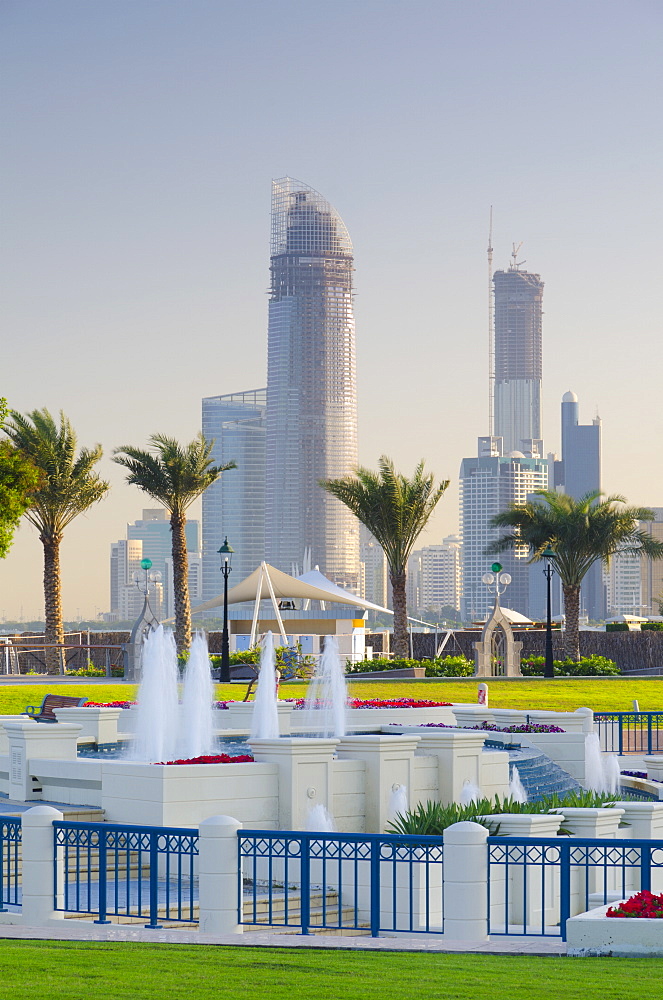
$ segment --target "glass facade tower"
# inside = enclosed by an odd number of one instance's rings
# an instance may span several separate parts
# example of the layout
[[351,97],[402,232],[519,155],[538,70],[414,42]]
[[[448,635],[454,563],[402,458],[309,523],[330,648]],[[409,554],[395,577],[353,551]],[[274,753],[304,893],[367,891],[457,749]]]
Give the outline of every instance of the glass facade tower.
[[266,392],[265,388],[204,398],[202,402],[202,431],[207,440],[214,440],[212,459],[217,464],[225,464],[234,459],[238,467],[227,471],[204,492],[202,499],[202,551],[203,600],[218,597],[223,585],[218,551],[226,535],[234,550],[231,585],[240,582],[254,570],[265,557],[264,512],[265,468],[265,420]]
[[521,271],[515,265],[506,271],[496,271],[493,278],[495,302],[494,320],[495,324],[494,390],[495,436],[503,438],[503,453],[508,456],[512,451],[524,451],[522,441],[541,440],[542,323],[542,298],[544,285],[539,275]]
[[331,581],[357,592],[359,584],[359,524],[347,508],[320,488],[318,480],[348,475],[357,464],[356,358],[353,307],[353,249],[347,230],[336,210],[313,189],[289,177],[272,182],[271,290],[269,308],[266,450],[265,526],[267,561],[289,573],[302,566],[307,555]]

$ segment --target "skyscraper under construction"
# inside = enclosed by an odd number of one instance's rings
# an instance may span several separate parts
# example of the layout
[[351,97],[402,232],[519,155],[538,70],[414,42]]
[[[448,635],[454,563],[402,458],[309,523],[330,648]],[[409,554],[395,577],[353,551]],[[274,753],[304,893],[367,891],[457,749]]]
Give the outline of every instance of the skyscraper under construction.
[[495,424],[493,435],[503,438],[503,454],[508,455],[514,451],[531,452],[531,448],[522,442],[541,441],[542,321],[542,309],[543,283],[539,275],[520,270],[514,252],[512,265],[507,271],[496,271],[493,278],[494,288],[494,402]]
[[303,565],[308,556],[332,581],[355,591],[359,583],[359,537],[357,521],[347,508],[320,488],[319,479],[339,477],[352,471],[357,463],[356,363],[353,306],[353,249],[346,227],[335,209],[313,188],[287,177],[272,182],[271,290],[269,307],[266,445],[265,531],[267,560],[287,573]]

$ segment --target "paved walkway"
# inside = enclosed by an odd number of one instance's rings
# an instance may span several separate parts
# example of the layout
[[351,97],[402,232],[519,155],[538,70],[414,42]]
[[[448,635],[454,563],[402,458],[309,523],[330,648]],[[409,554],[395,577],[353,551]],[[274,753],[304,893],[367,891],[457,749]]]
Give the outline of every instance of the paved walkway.
[[48,927],[27,927],[20,925],[0,924],[0,939],[161,943],[195,945],[308,948],[456,953],[475,953],[545,955],[566,955],[566,944],[557,938],[517,937],[496,937],[486,942],[449,941],[443,935],[398,935],[375,938],[364,936],[339,936],[332,934],[318,934],[306,936],[289,932],[249,931],[243,934],[218,935],[202,933],[194,929],[150,930],[141,927],[122,925],[100,926],[85,922],[55,921]]

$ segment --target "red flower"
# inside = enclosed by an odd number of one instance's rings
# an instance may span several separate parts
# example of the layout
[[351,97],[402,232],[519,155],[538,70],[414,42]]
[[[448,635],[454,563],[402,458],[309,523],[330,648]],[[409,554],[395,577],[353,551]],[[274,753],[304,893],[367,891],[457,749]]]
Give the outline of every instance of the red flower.
[[254,762],[254,757],[251,755],[245,755],[231,756],[225,753],[217,755],[204,755],[188,759],[180,759],[163,762],[155,762],[161,765],[208,764]]
[[629,918],[663,918],[663,894],[655,895],[646,890],[642,890],[618,906],[609,908],[606,913],[606,917]]

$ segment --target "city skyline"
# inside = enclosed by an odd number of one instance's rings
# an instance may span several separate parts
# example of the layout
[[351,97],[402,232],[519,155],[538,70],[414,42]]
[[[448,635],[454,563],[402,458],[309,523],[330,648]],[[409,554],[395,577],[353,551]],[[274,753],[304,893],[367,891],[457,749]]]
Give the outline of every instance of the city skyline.
[[[485,246],[491,204],[496,269],[508,267],[512,241],[524,243],[518,260],[544,277],[546,301],[542,419],[546,450],[560,452],[558,401],[570,387],[579,395],[588,423],[599,411],[603,421],[603,488],[639,505],[662,507],[663,474],[651,456],[663,429],[657,390],[662,350],[660,308],[661,138],[651,123],[660,119],[661,68],[657,40],[663,13],[655,3],[542,3],[528,12],[485,4],[345,2],[301,14],[300,4],[142,2],[102,5],[34,0],[30,5],[6,3],[0,12],[5,88],[5,247],[2,274],[6,336],[0,392],[21,413],[43,406],[68,413],[83,445],[104,444],[101,474],[113,484],[109,498],[68,528],[62,550],[65,616],[106,610],[108,548],[145,502],[110,459],[113,447],[143,444],[157,431],[190,441],[200,426],[200,399],[266,385],[267,183],[287,173],[304,178],[339,208],[353,237],[357,267],[359,462],[373,468],[384,451],[406,472],[422,457],[438,477],[453,480],[420,544],[434,544],[458,530],[457,467],[487,428]],[[42,606],[42,546],[25,521],[7,558],[0,561],[0,616],[36,618]],[[297,114],[284,114],[284,93],[296,102]],[[515,119],[533,123],[521,142]]]

